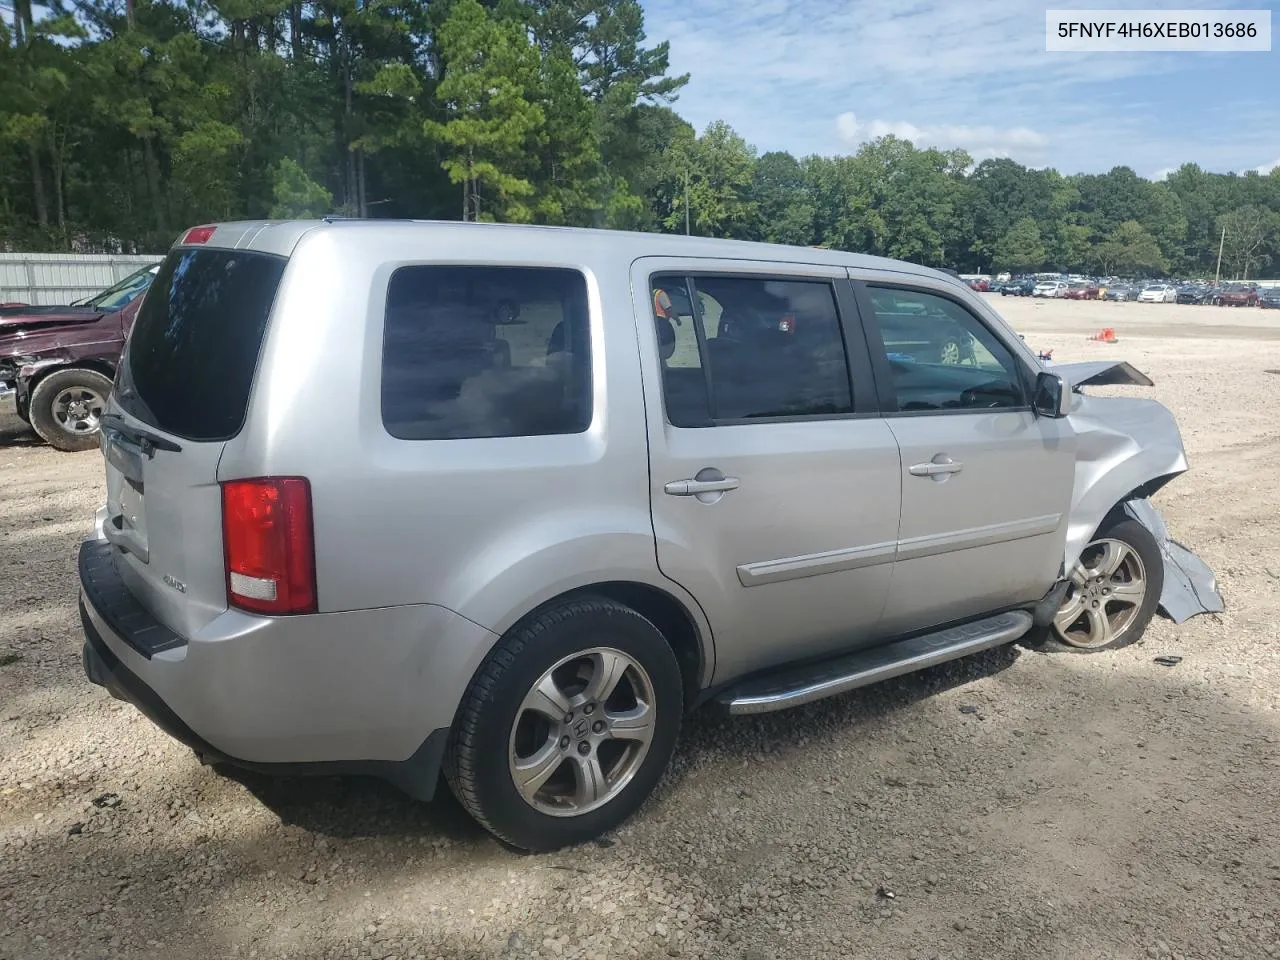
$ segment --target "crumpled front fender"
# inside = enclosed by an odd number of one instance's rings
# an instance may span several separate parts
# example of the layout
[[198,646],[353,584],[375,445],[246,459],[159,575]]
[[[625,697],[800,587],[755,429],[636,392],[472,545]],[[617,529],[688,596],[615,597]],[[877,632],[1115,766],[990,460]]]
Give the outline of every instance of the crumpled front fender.
[[[1075,482],[1064,553],[1064,571],[1072,569],[1081,552],[1108,514],[1117,506],[1150,530],[1160,547],[1166,571],[1159,609],[1178,624],[1197,614],[1224,610],[1224,604],[1211,569],[1191,551],[1170,537],[1161,516],[1147,499],[1157,488],[1188,469],[1184,446],[1173,414],[1157,401],[1137,398],[1095,397],[1076,391],[1068,419],[1077,437]],[[1075,389],[1087,383],[1152,385],[1152,381],[1128,364],[1105,362],[1054,366]]]
[[1155,400],[1088,396],[1076,394],[1068,418],[1077,436],[1076,471],[1064,553],[1064,570],[1072,567],[1090,538],[1112,508],[1132,496],[1147,496],[1174,476],[1189,469],[1178,426],[1169,410]]

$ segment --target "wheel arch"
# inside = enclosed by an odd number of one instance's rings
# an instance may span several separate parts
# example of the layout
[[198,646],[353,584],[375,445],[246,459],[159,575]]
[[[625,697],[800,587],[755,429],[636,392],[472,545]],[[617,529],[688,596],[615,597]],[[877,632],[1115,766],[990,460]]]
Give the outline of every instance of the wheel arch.
[[25,386],[25,390],[28,400],[40,382],[52,374],[69,370],[83,369],[100,374],[113,381],[115,376],[115,366],[98,357],[80,360],[62,360],[39,362],[25,366],[19,373],[19,379]]
[[675,654],[681,670],[686,706],[693,706],[700,691],[709,685],[714,665],[714,649],[708,624],[691,606],[672,592],[648,583],[631,580],[605,580],[571,588],[541,602],[520,616],[513,626],[532,618],[548,608],[578,597],[591,595],[604,597],[636,611],[650,621],[663,635]]

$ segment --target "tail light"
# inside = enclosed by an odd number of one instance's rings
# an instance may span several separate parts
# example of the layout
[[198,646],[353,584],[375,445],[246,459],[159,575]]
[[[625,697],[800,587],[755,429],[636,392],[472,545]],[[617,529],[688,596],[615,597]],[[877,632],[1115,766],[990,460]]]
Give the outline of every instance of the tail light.
[[223,532],[228,604],[247,611],[277,615],[315,612],[316,608],[315,564],[311,500],[308,480],[301,477],[271,477],[230,481],[222,484]]

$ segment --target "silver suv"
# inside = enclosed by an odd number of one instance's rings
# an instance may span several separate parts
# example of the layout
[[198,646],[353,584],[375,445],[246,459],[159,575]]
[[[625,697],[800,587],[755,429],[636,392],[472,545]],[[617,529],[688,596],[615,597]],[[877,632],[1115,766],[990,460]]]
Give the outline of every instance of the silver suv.
[[621,823],[654,788],[671,756],[684,714],[709,701],[735,715],[783,709],[1025,637],[1069,650],[1109,649],[1138,640],[1159,603],[1183,617],[1217,602],[1206,570],[1167,537],[1144,498],[1187,466],[1172,416],[1152,400],[1092,398],[1070,388],[1088,380],[1150,382],[1123,364],[1046,369],[985,301],[949,275],[909,264],[837,252],[619,232],[469,224],[339,221],[223,224],[190,229],[172,249],[138,315],[102,426],[108,497],[79,559],[86,673],[210,761],[281,774],[366,772],[430,799],[442,772],[463,805],[489,830],[520,848],[547,849],[591,838]]

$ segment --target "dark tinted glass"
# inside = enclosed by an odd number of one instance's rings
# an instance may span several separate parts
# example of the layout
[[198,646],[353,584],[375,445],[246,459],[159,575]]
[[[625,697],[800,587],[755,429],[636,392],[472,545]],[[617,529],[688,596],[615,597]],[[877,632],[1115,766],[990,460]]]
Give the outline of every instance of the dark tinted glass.
[[116,390],[118,401],[132,414],[167,432],[195,441],[227,440],[241,428],[270,310],[286,260],[260,253],[211,249],[183,250],[169,254],[147,293],[131,331]]
[[591,420],[591,369],[586,282],[581,273],[569,269],[471,266],[411,266],[395,271],[389,285],[384,338],[381,403],[384,426],[393,437],[416,440],[504,437],[584,432]]
[[1018,365],[1010,351],[968,310],[951,300],[920,291],[871,286],[869,291],[893,378],[899,410],[912,411],[995,408],[1027,405]]
[[[669,275],[653,277],[652,301],[663,369],[663,384],[668,419],[675,426],[703,426],[715,421],[844,414],[853,412],[851,386],[834,293],[831,283],[730,277]],[[689,288],[697,299],[695,311]]]

